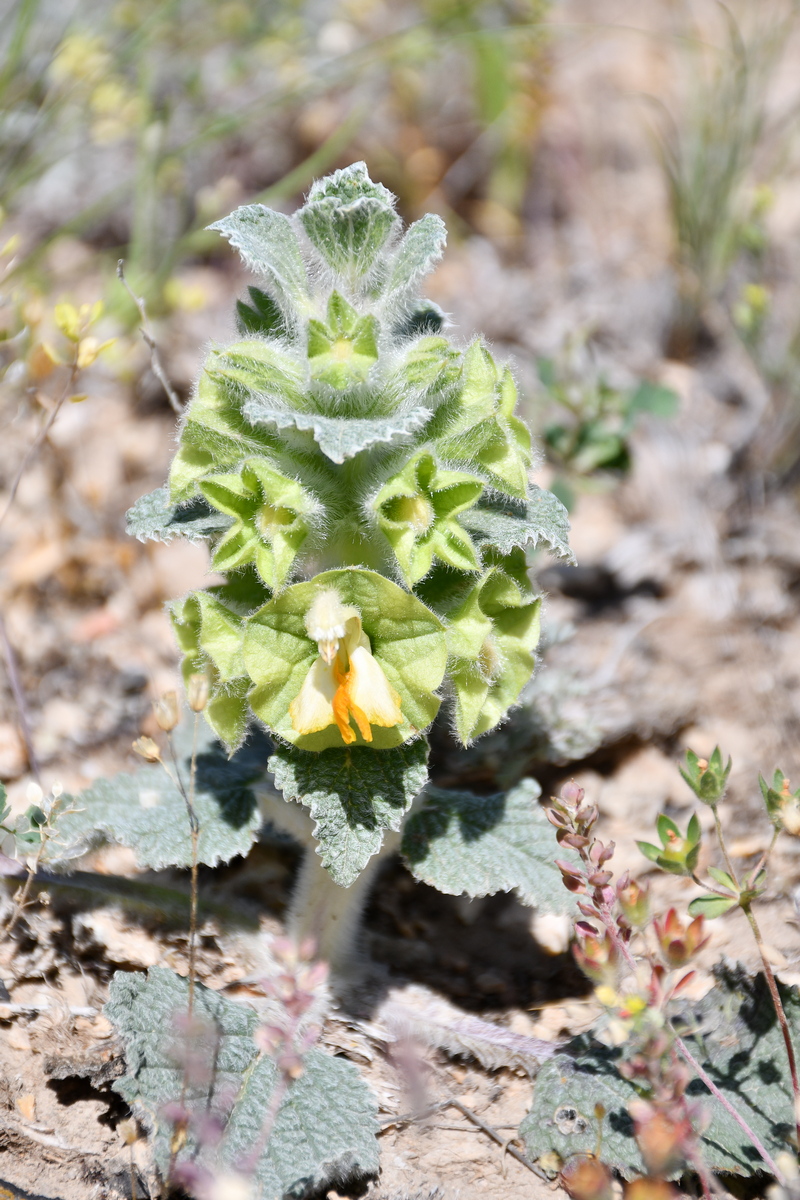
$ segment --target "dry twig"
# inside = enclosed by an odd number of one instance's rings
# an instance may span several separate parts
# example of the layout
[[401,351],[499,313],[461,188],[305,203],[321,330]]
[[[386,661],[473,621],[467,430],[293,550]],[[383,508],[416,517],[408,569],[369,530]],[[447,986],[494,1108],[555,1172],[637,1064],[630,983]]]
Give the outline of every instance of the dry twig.
[[117,267],[117,275],[136,306],[141,318],[140,330],[143,338],[150,351],[151,365],[153,372],[163,387],[171,406],[178,416],[183,413],[183,405],[162,364],[159,351],[148,320],[144,298],[136,295],[124,276],[124,259],[119,259]]

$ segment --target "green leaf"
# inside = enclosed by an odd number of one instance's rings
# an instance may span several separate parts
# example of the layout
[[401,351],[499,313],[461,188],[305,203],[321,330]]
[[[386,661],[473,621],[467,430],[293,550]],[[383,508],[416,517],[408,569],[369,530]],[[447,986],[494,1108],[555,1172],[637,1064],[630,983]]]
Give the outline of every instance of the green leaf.
[[255,287],[248,287],[251,305],[247,305],[242,301],[237,301],[237,327],[243,336],[255,334],[264,336],[281,335],[284,331],[284,324],[279,307],[268,294]]
[[723,915],[739,904],[736,897],[727,898],[713,894],[704,894],[692,900],[688,907],[689,914],[693,917],[702,916],[711,920]]
[[569,529],[568,515],[564,506],[551,492],[530,484],[527,501],[522,501],[506,496],[483,497],[480,502],[462,516],[461,522],[479,543],[492,547],[505,554],[517,547],[548,548],[553,554],[571,563],[576,561],[568,543]]
[[410,803],[427,782],[427,741],[421,739],[383,752],[362,746],[325,750],[315,753],[279,745],[268,763],[276,783],[287,801],[296,800],[307,806],[315,823],[315,834],[323,864],[337,884],[347,888],[356,880],[371,856],[379,851],[385,829],[398,830]]
[[238,207],[233,213],[207,228],[221,232],[240,253],[246,265],[256,273],[266,277],[284,316],[290,325],[296,320],[296,312],[305,313],[308,308],[308,279],[299,244],[292,222],[288,217],[259,204]]
[[[49,862],[64,863],[108,841],[133,848],[140,866],[157,870],[170,866],[190,866],[192,859],[190,824],[184,797],[160,765],[147,765],[132,773],[124,773],[99,781],[69,801],[78,811],[56,819],[56,836],[47,843],[46,856]],[[194,806],[200,826],[198,862],[212,866],[248,852],[262,823],[257,801],[250,785],[263,776],[270,747],[263,735],[253,734],[249,742],[230,759],[202,721],[199,727]],[[190,784],[191,732],[187,721],[173,736],[180,747],[178,754],[180,777],[188,794]]]
[[708,873],[715,882],[728,889],[737,896],[739,890],[737,885],[733,878],[726,872],[714,867],[708,867]]
[[126,515],[126,532],[140,541],[154,540],[168,542],[177,536],[198,540],[224,532],[231,525],[231,518],[214,510],[203,497],[196,497],[186,502],[175,504],[170,499],[169,490],[166,486],[140,497]]
[[322,572],[312,580],[286,588],[249,619],[244,639],[244,656],[247,669],[256,686],[249,697],[254,713],[281,737],[303,749],[320,750],[344,744],[335,724],[315,734],[299,735],[292,725],[289,710],[319,654],[317,645],[309,636],[304,621],[319,590],[332,587],[339,593],[342,603],[358,610],[375,659],[392,688],[399,694],[404,722],[393,728],[373,727],[373,748],[383,749],[403,743],[428,728],[441,703],[435,692],[443,680],[447,654],[444,628],[439,618],[415,597],[376,573],[358,568]]
[[274,405],[259,396],[250,396],[243,403],[243,414],[254,424],[272,425],[279,429],[295,428],[301,431],[309,431],[322,453],[333,462],[341,463],[377,443],[408,442],[413,434],[422,429],[431,417],[430,410],[422,406],[415,406],[409,410],[382,417],[368,418],[324,416],[316,413],[291,411]]
[[660,857],[662,852],[660,848],[651,844],[640,841],[637,841],[636,844],[642,854],[649,860],[656,863]]
[[485,796],[428,786],[405,823],[401,851],[414,876],[448,895],[484,896],[513,890],[527,903],[545,912],[570,912],[574,904],[561,883],[561,874],[554,865],[555,851],[552,827],[537,802],[541,790],[535,780],[527,779],[508,792]]
[[[188,981],[163,968],[151,968],[147,975],[118,972],[113,977],[105,1013],[118,1030],[124,1044],[128,1071],[114,1086],[154,1136],[155,1160],[163,1178],[168,1174],[172,1155],[170,1143],[174,1127],[162,1112],[168,1103],[181,1101],[199,1122],[213,1115],[224,1127],[219,1146],[207,1139],[198,1142],[195,1125],[189,1121],[186,1141],[177,1154],[177,1163],[194,1161],[205,1167],[237,1169],[259,1145],[263,1124],[279,1076],[273,1060],[258,1053],[253,1037],[260,1023],[254,1010],[196,983],[193,1015],[201,1030],[193,1035],[192,1050],[197,1059],[214,1065],[207,1075],[186,1084],[175,1055],[180,1043],[175,1017],[188,1012]],[[304,1056],[303,1072],[281,1100],[269,1139],[254,1168],[260,1200],[299,1198],[335,1183],[378,1171],[377,1108],[372,1094],[351,1063],[314,1048]]]
[[[773,1158],[788,1149],[794,1133],[792,1088],[782,1036],[763,975],[749,978],[743,968],[715,967],[716,985],[700,1002],[680,1004],[673,1022],[694,1055],[723,1094],[754,1131]],[[573,1153],[594,1153],[598,1140],[594,1108],[599,1102],[604,1109],[601,1159],[627,1177],[644,1170],[626,1106],[641,1093],[617,1073],[617,1065],[626,1056],[626,1047],[610,1050],[586,1034],[570,1043],[566,1051],[543,1065],[536,1081],[533,1105],[520,1130],[532,1159],[555,1151],[565,1160]],[[687,1085],[687,1099],[700,1103],[709,1124],[700,1126],[700,1147],[707,1167],[750,1177],[765,1170],[760,1156],[741,1129],[697,1077]],[[800,1050],[800,995],[797,989],[778,984],[796,1050]],[[568,1118],[565,1109],[575,1110]]]
[[395,198],[386,188],[370,180],[365,163],[358,162],[315,183],[310,191],[307,202],[297,213],[297,217],[313,245],[334,270],[356,278],[365,275],[374,264],[378,255],[399,224],[399,220],[394,211]]
[[444,221],[436,214],[427,214],[408,228],[399,246],[390,269],[387,291],[391,293],[408,291],[416,286],[420,280],[431,271],[441,258],[446,244],[447,233]]

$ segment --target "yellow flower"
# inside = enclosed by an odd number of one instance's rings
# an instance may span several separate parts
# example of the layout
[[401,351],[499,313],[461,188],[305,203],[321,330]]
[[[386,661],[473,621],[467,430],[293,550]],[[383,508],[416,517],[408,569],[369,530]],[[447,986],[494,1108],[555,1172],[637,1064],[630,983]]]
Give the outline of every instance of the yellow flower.
[[344,605],[335,589],[325,589],[317,594],[305,618],[306,627],[310,638],[318,644],[319,656],[312,665],[297,696],[290,705],[289,712],[294,730],[303,735],[320,731],[335,723],[346,745],[357,740],[350,721],[355,723],[364,741],[372,742],[371,725],[390,728],[402,723],[400,697],[388,682],[381,667],[372,654],[369,638],[363,631],[360,613],[356,608]]

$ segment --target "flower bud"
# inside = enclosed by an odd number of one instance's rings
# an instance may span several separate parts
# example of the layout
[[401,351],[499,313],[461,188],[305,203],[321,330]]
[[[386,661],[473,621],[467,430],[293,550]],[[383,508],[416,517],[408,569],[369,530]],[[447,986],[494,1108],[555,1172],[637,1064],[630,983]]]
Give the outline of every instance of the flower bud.
[[562,786],[560,793],[560,798],[564,805],[570,809],[574,809],[579,807],[583,800],[585,793],[584,789],[577,785],[573,779]]
[[685,928],[674,908],[670,908],[664,918],[655,918],[653,924],[664,961],[672,968],[682,967],[687,964],[708,941],[708,937],[703,937],[704,929],[704,917],[697,917]]
[[630,880],[623,885],[623,880],[617,887],[617,898],[621,911],[631,926],[640,928],[646,925],[649,919],[650,911],[649,894],[647,889],[640,886],[636,880]]
[[625,1185],[624,1192],[624,1200],[680,1200],[680,1194],[674,1186],[662,1179],[650,1177],[640,1177]]
[[151,738],[146,736],[142,736],[132,743],[132,749],[148,762],[155,763],[161,761],[161,752],[156,742]]
[[165,693],[153,704],[155,719],[160,729],[165,732],[172,732],[178,724],[180,717],[180,711],[177,693],[173,690]]
[[598,984],[612,986],[616,984],[618,973],[618,956],[617,949],[606,930],[597,931],[595,927],[582,921],[576,923],[575,930],[578,943],[572,948],[577,964],[592,981]]
[[205,708],[207,704],[209,696],[209,680],[206,674],[200,673],[190,675],[187,690],[187,697],[190,709],[196,713],[202,712]]
[[567,1161],[561,1172],[561,1181],[565,1189],[574,1200],[614,1200],[613,1177],[611,1171],[600,1159],[588,1154],[576,1154]]
[[634,1123],[635,1136],[648,1171],[658,1175],[670,1174],[679,1171],[685,1163],[684,1146],[693,1135],[691,1124],[686,1117],[674,1115],[644,1100],[634,1100],[629,1105],[629,1111]]

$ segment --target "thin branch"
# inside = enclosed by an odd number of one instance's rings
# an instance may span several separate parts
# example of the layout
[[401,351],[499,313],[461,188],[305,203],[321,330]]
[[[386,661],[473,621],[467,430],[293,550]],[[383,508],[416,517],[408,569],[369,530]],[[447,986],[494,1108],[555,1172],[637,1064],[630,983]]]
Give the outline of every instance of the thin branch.
[[40,769],[33,742],[27,710],[27,705],[17,665],[15,653],[8,636],[4,620],[0,612],[0,640],[3,650],[9,682],[16,707],[18,724],[24,745],[28,766],[41,787]]
[[16,472],[5,508],[0,518],[0,526],[2,525],[14,504],[18,490],[25,472],[45,441],[66,399],[73,389],[79,369],[76,360],[71,364],[69,376],[62,392],[51,411],[45,423],[24,456]]
[[521,1152],[509,1144],[509,1140],[505,1138],[493,1127],[485,1122],[475,1113],[456,1099],[449,1099],[449,1106],[455,1108],[469,1120],[501,1146],[526,1168],[543,1180],[549,1181],[547,1175]]
[[786,1179],[755,1133],[731,1103],[726,1098],[691,1052],[681,1037],[675,1034],[675,1044],[683,1057],[712,1094],[722,1105],[730,1116],[734,1119],[751,1142],[772,1174],[781,1186],[787,1186]]
[[161,384],[175,413],[180,416],[183,412],[183,405],[163,366],[157,344],[151,329],[147,315],[145,300],[135,294],[124,276],[124,259],[119,259],[117,266],[117,276],[136,306],[141,318],[140,330],[143,338],[150,351],[151,367],[155,375]]

